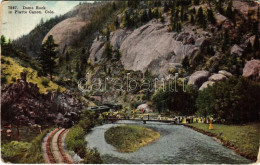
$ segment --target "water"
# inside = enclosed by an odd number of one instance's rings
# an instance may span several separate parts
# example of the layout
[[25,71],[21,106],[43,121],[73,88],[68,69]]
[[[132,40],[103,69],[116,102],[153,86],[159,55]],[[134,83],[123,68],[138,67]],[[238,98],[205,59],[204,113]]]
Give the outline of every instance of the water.
[[[119,164],[128,163],[128,164],[133,163],[161,164],[194,163],[218,163],[239,164],[243,164],[252,163],[251,161],[237,154],[233,151],[223,146],[212,138],[197,132],[189,128],[179,125],[172,125],[164,123],[153,122],[149,122],[145,125],[142,124],[142,122],[130,121],[120,121],[115,124],[107,124],[93,128],[91,132],[85,137],[88,142],[88,147],[92,148],[96,147],[101,154],[102,160],[106,163],[115,163]],[[121,124],[133,124],[145,126],[157,131],[160,132],[161,136],[159,140],[146,146],[141,148],[133,153],[121,153],[117,151],[114,147],[109,144],[107,144],[104,138],[104,134],[106,130],[114,126],[120,125]]]

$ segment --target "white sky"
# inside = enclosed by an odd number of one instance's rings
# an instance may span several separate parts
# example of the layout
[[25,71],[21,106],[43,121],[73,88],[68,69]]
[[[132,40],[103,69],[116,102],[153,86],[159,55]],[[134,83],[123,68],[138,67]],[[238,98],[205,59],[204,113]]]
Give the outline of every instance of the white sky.
[[[15,39],[23,35],[24,34],[28,34],[40,21],[42,17],[44,21],[51,18],[51,17],[55,17],[57,15],[61,15],[66,13],[72,9],[74,7],[79,4],[80,1],[7,1],[9,2],[5,2],[2,6],[2,16],[1,35],[3,35],[7,38]],[[46,10],[52,10],[56,13],[52,14],[45,14],[45,10],[41,10],[43,14],[8,14],[8,6],[17,6],[19,10],[23,10],[23,6],[35,7],[38,6],[45,6]]]

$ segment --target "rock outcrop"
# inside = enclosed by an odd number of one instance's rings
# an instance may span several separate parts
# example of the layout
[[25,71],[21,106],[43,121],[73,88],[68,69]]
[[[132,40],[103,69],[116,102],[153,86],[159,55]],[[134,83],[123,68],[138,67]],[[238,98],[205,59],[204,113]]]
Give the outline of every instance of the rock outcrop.
[[213,74],[213,75],[209,77],[209,81],[216,82],[223,80],[227,78],[225,75],[221,74]]
[[201,90],[202,90],[208,87],[209,86],[213,85],[215,82],[211,81],[207,81],[203,83],[202,86],[198,89]]
[[88,3],[84,3],[75,7],[71,12],[76,12],[75,16],[66,19],[56,25],[49,31],[45,37],[44,36],[43,42],[46,40],[49,35],[53,35],[53,37],[55,41],[59,46],[59,52],[63,52],[65,46],[68,45],[72,44],[78,37],[82,28],[89,22],[95,10],[98,6],[102,5],[102,3],[92,4]]
[[188,85],[196,85],[198,88],[201,87],[202,84],[207,81],[209,76],[209,72],[207,71],[197,71],[193,73],[189,78]]
[[[169,69],[173,67],[177,64],[181,64],[186,55],[191,57],[201,49],[205,46],[207,36],[204,33],[196,34],[190,29],[186,28],[180,33],[174,32],[168,32],[168,27],[164,24],[153,19],[146,24],[132,31],[124,29],[119,29],[114,32],[111,37],[111,44],[115,50],[119,49],[122,55],[121,61],[125,69],[135,71],[139,70],[144,72],[148,69],[154,74],[164,75],[168,74]],[[102,58],[100,54],[104,48],[99,46],[101,41],[95,40],[92,45],[90,52],[90,58],[94,63],[96,58],[99,62]]]
[[30,124],[44,124],[53,123],[58,113],[63,113],[73,111],[77,111],[81,109],[87,105],[82,103],[78,100],[74,98],[72,94],[68,92],[62,93],[49,93],[45,95],[40,93],[37,85],[26,81],[26,74],[21,73],[21,79],[18,79],[16,83],[12,84],[2,89],[1,102],[2,119],[11,122],[18,122],[23,125]]
[[231,73],[224,70],[220,70],[218,73],[223,75],[227,77],[232,77],[232,74]]
[[249,78],[255,78],[260,77],[260,60],[250,60],[252,61],[247,61],[247,62],[244,68],[243,69],[243,76]]
[[137,109],[141,110],[145,110],[145,112],[152,112],[152,109],[146,104],[142,104],[138,106]]
[[231,49],[230,54],[231,52],[231,55],[235,54],[239,56],[242,56],[243,52],[243,49],[237,45],[235,44]]

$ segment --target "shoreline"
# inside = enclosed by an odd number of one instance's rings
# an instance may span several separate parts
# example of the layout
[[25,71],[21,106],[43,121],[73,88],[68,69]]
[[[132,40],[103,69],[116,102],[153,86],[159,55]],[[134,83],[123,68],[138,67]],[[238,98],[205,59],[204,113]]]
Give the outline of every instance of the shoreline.
[[224,146],[234,151],[241,156],[245,157],[246,158],[255,162],[257,161],[257,157],[243,153],[244,152],[239,151],[239,149],[235,146],[231,144],[227,141],[222,140],[219,136],[213,133],[205,131],[201,129],[199,129],[193,126],[187,124],[183,124],[183,126],[190,128],[198,132],[208,136],[213,137],[216,141],[220,143]]

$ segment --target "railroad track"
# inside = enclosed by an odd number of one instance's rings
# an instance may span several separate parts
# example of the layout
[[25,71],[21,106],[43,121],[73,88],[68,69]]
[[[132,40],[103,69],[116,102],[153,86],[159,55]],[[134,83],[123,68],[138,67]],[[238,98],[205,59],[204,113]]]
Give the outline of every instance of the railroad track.
[[53,164],[72,164],[73,162],[69,155],[64,151],[62,144],[64,134],[69,130],[63,128],[61,129],[56,128],[56,129],[51,132],[47,138],[45,145],[46,159],[48,159],[47,162]]

